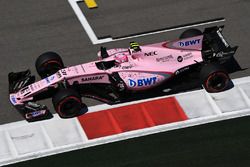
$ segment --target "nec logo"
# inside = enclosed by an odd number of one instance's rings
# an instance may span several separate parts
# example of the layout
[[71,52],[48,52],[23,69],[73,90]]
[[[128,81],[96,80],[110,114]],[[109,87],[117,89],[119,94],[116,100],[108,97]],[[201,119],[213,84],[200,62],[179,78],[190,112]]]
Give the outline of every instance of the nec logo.
[[179,46],[182,47],[188,46],[195,45],[200,43],[200,39],[196,39],[192,40],[186,41],[181,42],[183,41],[179,42]]
[[139,87],[144,86],[148,86],[152,85],[156,83],[156,79],[158,79],[156,77],[152,77],[150,78],[138,79],[137,81],[130,79],[129,80],[129,85],[130,87],[134,87],[138,86]]
[[144,56],[153,56],[157,55],[157,51],[150,51],[152,52],[144,53]]

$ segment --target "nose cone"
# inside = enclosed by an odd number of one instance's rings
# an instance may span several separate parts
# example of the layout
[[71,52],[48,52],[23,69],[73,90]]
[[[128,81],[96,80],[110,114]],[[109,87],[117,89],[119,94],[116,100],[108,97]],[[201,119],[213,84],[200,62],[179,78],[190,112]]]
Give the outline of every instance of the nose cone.
[[23,104],[17,94],[12,93],[12,94],[9,95],[9,99],[12,105],[16,106],[17,105],[22,105]]

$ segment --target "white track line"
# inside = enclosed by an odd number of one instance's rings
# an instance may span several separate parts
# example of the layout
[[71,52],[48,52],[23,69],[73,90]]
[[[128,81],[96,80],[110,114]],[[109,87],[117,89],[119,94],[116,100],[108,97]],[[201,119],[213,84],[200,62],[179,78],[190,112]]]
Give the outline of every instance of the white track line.
[[85,16],[78,5],[78,2],[82,2],[82,0],[68,0],[68,1],[73,9],[79,20],[89,37],[92,43],[94,44],[98,44],[112,41],[112,38],[108,38],[102,39],[101,40],[97,38],[93,30],[89,24]]
[[226,21],[224,18],[222,19],[211,21],[200,23],[184,26],[180,26],[175,28],[173,28],[162,30],[152,32],[136,35],[120,38],[115,39],[112,41],[117,41],[133,38],[141,37],[151,35],[167,32],[179,30],[184,29],[195,27],[202,26],[206,25],[213,24]]
[[226,21],[224,20],[226,19],[222,19],[211,21],[200,23],[184,26],[162,30],[146,33],[141,34],[137,35],[134,35],[126,37],[119,38],[115,39],[111,38],[98,39],[95,33],[87,20],[85,16],[81,10],[78,4],[78,2],[82,2],[84,0],[68,0],[68,1],[73,9],[79,20],[85,30],[91,41],[94,45],[96,44],[100,44],[110,42],[119,41],[134,38],[140,37],[157,34],[167,32],[178,30],[195,27],[202,26]]

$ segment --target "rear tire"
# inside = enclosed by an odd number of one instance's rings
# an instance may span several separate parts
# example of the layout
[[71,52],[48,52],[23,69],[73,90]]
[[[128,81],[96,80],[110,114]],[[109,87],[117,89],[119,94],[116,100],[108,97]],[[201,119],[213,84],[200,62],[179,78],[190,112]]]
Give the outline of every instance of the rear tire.
[[62,89],[58,91],[52,99],[52,102],[54,106],[55,110],[59,115],[62,118],[70,118],[78,116],[83,114],[87,112],[87,107],[81,100],[81,96],[73,89]]
[[207,92],[212,93],[216,93],[224,91],[228,89],[229,85],[231,80],[227,72],[218,65],[214,64],[207,64],[203,66],[200,73],[200,77],[201,83]]
[[44,53],[38,57],[35,64],[37,72],[40,76],[41,78],[45,78],[55,73],[59,70],[63,68],[64,68],[64,66],[63,62],[61,58],[57,53],[53,52],[46,52]]
[[189,38],[197,36],[202,35],[202,32],[198,29],[197,29],[191,28],[193,29],[189,29],[185,31],[180,35],[179,39],[182,39]]

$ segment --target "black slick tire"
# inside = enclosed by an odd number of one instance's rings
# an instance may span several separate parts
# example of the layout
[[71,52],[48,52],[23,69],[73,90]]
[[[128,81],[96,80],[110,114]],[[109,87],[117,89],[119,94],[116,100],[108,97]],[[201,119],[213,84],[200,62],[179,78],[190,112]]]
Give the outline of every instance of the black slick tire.
[[200,72],[200,80],[202,85],[208,93],[216,93],[221,92],[227,90],[228,87],[231,80],[227,72],[217,64],[205,64],[202,68]]
[[63,62],[61,58],[57,53],[53,52],[46,52],[42,54],[37,58],[35,65],[37,72],[41,78],[45,78],[55,73],[59,70],[63,68],[64,68],[64,66]]
[[78,116],[84,114],[86,111],[87,113],[87,107],[86,105],[82,103],[81,96],[73,89],[60,89],[52,98],[52,102],[54,106],[55,111],[58,113],[61,118],[70,118]]

